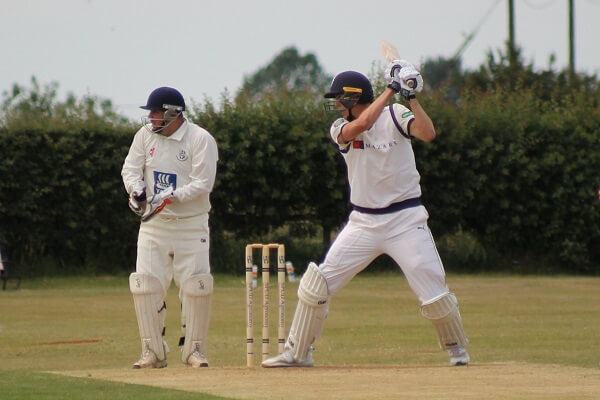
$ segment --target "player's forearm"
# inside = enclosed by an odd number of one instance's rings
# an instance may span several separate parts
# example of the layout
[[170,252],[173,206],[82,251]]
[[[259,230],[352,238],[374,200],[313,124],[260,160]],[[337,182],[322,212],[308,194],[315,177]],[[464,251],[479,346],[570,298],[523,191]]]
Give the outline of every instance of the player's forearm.
[[125,189],[129,195],[132,191],[136,183],[144,179],[143,173],[143,169],[134,165],[131,161],[126,159],[125,163],[122,169],[121,173]]
[[198,181],[193,181],[186,185],[177,189],[174,193],[175,199],[180,202],[185,202],[196,198],[204,194],[211,193],[214,185],[214,181],[196,180]]
[[214,163],[198,165],[194,169],[191,181],[185,185],[178,188],[174,193],[174,197],[179,201],[183,202],[191,200],[200,196],[211,192],[213,188],[216,176],[216,160]]
[[359,117],[344,126],[342,131],[343,139],[347,142],[354,140],[359,134],[371,128],[371,127],[379,117],[383,109],[389,102],[395,93],[392,89],[386,88],[383,93],[378,96],[376,100],[372,103],[361,113]]
[[415,137],[426,142],[430,142],[434,140],[436,136],[435,128],[433,123],[431,119],[422,107],[417,99],[411,99],[409,103],[412,112],[415,118],[410,127],[410,134]]
[[142,135],[138,132],[134,137],[132,144],[124,161],[121,173],[125,188],[128,194],[132,192],[134,185],[141,180],[145,180],[144,179],[145,151],[143,145]]

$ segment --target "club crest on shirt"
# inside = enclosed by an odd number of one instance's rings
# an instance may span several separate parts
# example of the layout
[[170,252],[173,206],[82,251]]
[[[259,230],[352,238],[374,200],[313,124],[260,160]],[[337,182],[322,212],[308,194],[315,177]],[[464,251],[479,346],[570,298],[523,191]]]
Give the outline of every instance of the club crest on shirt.
[[181,149],[177,155],[177,159],[180,161],[186,161],[188,158],[188,156],[185,150]]
[[150,157],[153,157],[155,155],[156,149],[155,147],[152,147],[149,152]]

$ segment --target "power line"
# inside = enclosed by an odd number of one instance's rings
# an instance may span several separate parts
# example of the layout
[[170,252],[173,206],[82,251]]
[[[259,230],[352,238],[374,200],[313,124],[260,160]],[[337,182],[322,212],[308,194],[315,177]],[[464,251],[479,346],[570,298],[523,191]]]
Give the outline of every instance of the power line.
[[452,58],[455,60],[459,58],[468,45],[474,38],[475,36],[496,7],[500,2],[502,0],[496,0],[486,12],[471,33],[467,35],[465,39]]

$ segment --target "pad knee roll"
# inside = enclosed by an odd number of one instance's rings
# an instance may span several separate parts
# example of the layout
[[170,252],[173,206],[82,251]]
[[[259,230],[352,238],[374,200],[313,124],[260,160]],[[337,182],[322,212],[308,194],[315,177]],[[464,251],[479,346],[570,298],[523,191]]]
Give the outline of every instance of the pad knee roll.
[[213,287],[213,277],[209,274],[199,274],[190,277],[182,283],[182,325],[183,337],[181,342],[182,346],[182,360],[185,364],[193,351],[197,350],[204,356],[206,356],[206,343],[210,316]]
[[421,310],[422,315],[431,321],[435,328],[438,335],[439,344],[442,349],[449,349],[456,346],[464,346],[468,343],[468,339],[464,331],[462,321],[459,310],[457,298],[453,293],[447,293],[437,300],[427,304],[422,305]]
[[327,312],[329,299],[327,283],[316,264],[310,263],[305,273],[300,282],[298,293],[298,304],[291,327],[287,343],[287,347],[291,349],[295,359],[299,362],[305,361],[309,348],[320,334],[322,330]]
[[166,312],[166,306],[164,300],[164,292],[160,281],[155,277],[150,275],[139,273],[131,273],[129,279],[130,290],[133,296],[140,337],[142,342],[142,352],[146,346],[154,352],[159,360],[164,360],[166,357],[166,349],[163,340]]

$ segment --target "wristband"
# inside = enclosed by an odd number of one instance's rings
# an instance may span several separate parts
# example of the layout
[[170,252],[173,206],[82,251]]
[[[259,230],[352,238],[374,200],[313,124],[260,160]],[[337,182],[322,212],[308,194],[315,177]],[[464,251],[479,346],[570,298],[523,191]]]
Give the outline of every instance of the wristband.
[[401,87],[400,83],[396,81],[392,81],[391,83],[387,85],[387,87],[393,90],[397,93],[400,92],[401,88]]

